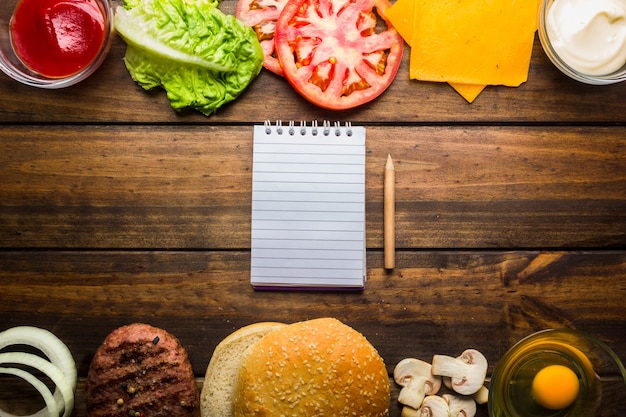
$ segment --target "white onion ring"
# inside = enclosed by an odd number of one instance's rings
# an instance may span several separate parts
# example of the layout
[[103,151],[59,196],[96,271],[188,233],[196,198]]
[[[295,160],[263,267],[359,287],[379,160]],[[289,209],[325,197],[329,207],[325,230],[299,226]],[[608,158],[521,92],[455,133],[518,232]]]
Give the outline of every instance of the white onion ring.
[[[0,364],[5,364],[7,363],[25,365],[36,369],[48,376],[56,386],[62,397],[58,399],[54,398],[57,405],[59,410],[64,410],[63,417],[69,417],[73,409],[74,403],[74,396],[72,388],[64,374],[57,366],[38,356],[33,354],[22,352],[8,352],[6,353],[0,353]],[[56,417],[60,414],[56,414],[50,413],[49,415]],[[39,411],[45,411],[45,408]]]
[[52,333],[45,329],[29,326],[18,326],[6,330],[0,334],[0,349],[13,345],[28,345],[36,348],[46,355],[50,361],[54,364],[63,372],[70,383],[73,390],[76,388],[77,375],[76,364],[67,346],[58,338]]
[[[18,345],[27,345],[36,348],[46,355],[50,362],[58,368],[64,375],[71,391],[70,407],[66,403],[64,416],[71,414],[74,400],[73,393],[76,388],[77,378],[77,371],[75,362],[67,346],[58,338],[52,333],[47,330],[30,326],[18,326],[6,330],[0,333],[0,350],[7,346]],[[9,413],[3,412],[0,417],[50,417],[49,411],[45,408],[30,416],[16,416]],[[61,391],[58,384],[53,395],[57,404],[65,400],[66,395]],[[57,417],[57,414],[52,417]]]
[[[0,374],[10,374],[22,378],[33,386],[40,394],[43,398],[46,404],[45,410],[48,412],[48,416],[55,417],[59,415],[58,404],[47,386],[33,375],[23,370],[15,368],[6,368],[0,367]],[[7,413],[0,409],[0,416],[4,417],[9,416],[13,414]]]

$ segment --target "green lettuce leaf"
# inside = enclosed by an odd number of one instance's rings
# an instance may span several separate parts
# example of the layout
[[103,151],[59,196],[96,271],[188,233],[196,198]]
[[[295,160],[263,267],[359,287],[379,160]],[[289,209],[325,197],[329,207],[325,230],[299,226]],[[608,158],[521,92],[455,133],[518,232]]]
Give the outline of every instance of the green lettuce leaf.
[[115,17],[116,32],[128,43],[124,60],[131,77],[146,90],[161,86],[166,90],[171,106],[177,111],[190,106],[209,116],[224,104],[237,98],[262,69],[263,53],[256,34],[233,16],[227,15],[219,10],[217,0],[126,0],[124,6],[117,6]]

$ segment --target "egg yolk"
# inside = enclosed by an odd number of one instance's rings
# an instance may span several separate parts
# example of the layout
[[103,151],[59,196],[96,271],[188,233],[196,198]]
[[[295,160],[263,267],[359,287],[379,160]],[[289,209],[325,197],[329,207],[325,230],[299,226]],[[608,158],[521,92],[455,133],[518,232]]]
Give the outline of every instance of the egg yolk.
[[533,379],[532,386],[532,394],[536,402],[540,405],[548,409],[555,410],[564,409],[574,402],[579,392],[579,381],[577,376],[570,368],[560,365],[550,365],[540,370]]

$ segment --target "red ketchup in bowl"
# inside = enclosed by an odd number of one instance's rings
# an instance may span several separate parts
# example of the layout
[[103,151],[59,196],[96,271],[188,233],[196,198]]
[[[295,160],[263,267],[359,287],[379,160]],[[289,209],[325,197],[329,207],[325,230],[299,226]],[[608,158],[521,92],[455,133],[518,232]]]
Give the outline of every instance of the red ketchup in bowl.
[[32,70],[47,77],[58,78],[72,75],[79,72],[91,63],[98,55],[105,40],[105,17],[96,0],[20,0],[11,19],[11,37],[14,50],[23,63]]

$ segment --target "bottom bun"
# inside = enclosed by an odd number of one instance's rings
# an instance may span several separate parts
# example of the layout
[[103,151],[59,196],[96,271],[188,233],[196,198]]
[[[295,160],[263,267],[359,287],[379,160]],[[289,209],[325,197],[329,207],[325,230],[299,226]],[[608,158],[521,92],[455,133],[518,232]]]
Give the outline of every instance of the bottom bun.
[[218,344],[208,365],[202,390],[200,395],[201,417],[232,417],[232,399],[244,351],[267,334],[277,329],[287,326],[283,323],[271,322],[260,322],[243,327],[232,333]]
[[245,351],[233,399],[233,413],[234,417],[253,416],[279,416],[284,415],[309,417],[320,416],[387,416],[389,412],[390,396],[389,377],[383,360],[375,349],[362,334],[335,319],[322,318],[292,324],[268,334]]

